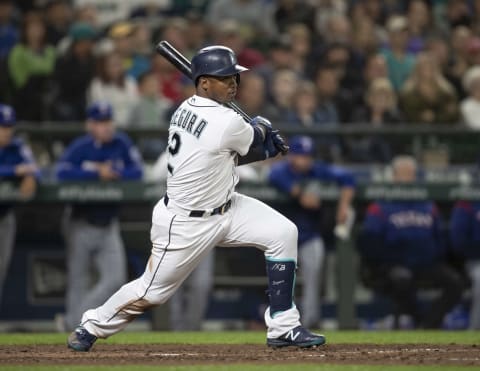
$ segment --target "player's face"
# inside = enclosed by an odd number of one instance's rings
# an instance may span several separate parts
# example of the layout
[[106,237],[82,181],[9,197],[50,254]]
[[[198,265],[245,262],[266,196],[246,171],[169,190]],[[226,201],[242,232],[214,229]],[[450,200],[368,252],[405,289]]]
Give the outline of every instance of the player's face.
[[11,141],[13,133],[13,128],[11,127],[2,127],[4,126],[0,127],[0,147],[3,147],[9,144]]
[[238,86],[237,81],[236,75],[231,75],[229,76],[202,76],[200,80],[199,87],[201,89],[197,89],[201,96],[207,97],[220,103],[225,103],[233,101],[236,95]]
[[290,153],[289,158],[290,163],[295,170],[300,173],[305,173],[309,171],[312,167],[313,165],[313,158],[311,155],[301,154],[291,154]]
[[110,119],[110,121],[90,121],[87,126],[88,130],[95,139],[96,140],[102,143],[106,143],[110,141],[113,137],[115,131],[114,128],[113,123]]

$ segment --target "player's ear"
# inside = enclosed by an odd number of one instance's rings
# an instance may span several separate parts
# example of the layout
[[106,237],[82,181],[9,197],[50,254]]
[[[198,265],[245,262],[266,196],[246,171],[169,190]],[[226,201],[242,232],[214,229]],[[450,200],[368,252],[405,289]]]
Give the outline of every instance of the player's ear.
[[209,81],[207,77],[205,76],[201,76],[198,81],[198,85],[202,90],[207,91],[208,89]]

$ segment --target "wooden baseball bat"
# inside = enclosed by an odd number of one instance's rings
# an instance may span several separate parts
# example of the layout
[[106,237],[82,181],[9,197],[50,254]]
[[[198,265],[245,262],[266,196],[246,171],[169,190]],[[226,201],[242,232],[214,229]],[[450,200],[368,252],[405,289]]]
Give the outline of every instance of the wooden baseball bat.
[[[157,52],[164,57],[185,75],[191,79],[192,79],[191,62],[183,55],[168,42],[164,40],[160,41],[156,47]],[[251,122],[252,118],[245,112],[234,102],[230,102],[225,104],[227,106],[235,111],[243,117],[247,122]]]

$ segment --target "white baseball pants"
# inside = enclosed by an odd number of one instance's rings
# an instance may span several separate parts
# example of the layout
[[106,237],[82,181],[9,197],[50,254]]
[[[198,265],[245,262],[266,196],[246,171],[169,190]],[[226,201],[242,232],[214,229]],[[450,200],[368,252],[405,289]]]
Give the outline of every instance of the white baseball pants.
[[[281,214],[258,200],[236,193],[232,197],[232,206],[225,214],[201,217],[190,217],[188,211],[178,208],[171,199],[166,207],[163,199],[158,202],[153,211],[151,234],[152,252],[145,271],[141,277],[123,286],[100,307],[86,311],[82,318],[82,325],[92,334],[100,338],[106,338],[122,330],[129,322],[152,306],[165,303],[209,251],[216,246],[234,247],[239,246],[254,246],[262,250],[267,258],[291,260],[297,261],[297,244],[298,232],[296,226]],[[269,338],[279,337],[300,324],[298,308],[294,307],[271,318],[267,309],[265,317]]]

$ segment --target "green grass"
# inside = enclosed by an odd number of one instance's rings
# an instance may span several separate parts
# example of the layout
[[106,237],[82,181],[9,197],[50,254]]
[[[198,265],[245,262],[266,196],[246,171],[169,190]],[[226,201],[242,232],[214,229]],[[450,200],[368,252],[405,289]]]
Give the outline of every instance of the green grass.
[[[28,366],[0,366],[0,371],[128,371],[133,369],[141,371],[206,371],[210,370],[241,371],[392,371],[437,371],[480,370],[480,367],[436,366],[395,366],[306,364],[261,365],[254,364],[228,364],[224,365],[164,366],[131,365],[107,366],[92,365],[88,366],[51,366],[36,365]],[[469,344],[479,343],[480,336],[479,332],[467,331],[381,331],[376,332],[354,331],[325,331],[328,343],[332,344],[347,343],[365,343],[390,344],[394,343]],[[206,344],[213,344],[217,343],[226,344],[265,344],[265,332],[251,332],[206,332],[184,333],[162,332],[126,332],[120,333],[108,339],[105,343],[116,344],[164,344],[168,343],[187,344],[197,343]],[[6,333],[0,335],[0,345],[27,344],[66,344],[66,334],[40,333],[31,334]]]
[[[424,343],[447,344],[453,343],[462,344],[478,344],[480,339],[480,333],[473,331],[367,331],[328,331],[323,333],[327,336],[327,342],[332,344],[339,343],[374,343],[381,344],[404,343]],[[265,344],[265,332],[257,332],[251,331],[245,332],[239,331],[237,332],[131,332],[123,332],[111,337],[104,343],[119,344],[136,344],[149,343],[158,344],[167,343],[190,344],[194,343],[211,344]],[[6,333],[0,335],[0,345],[27,344],[65,344],[67,335],[55,333]]]

